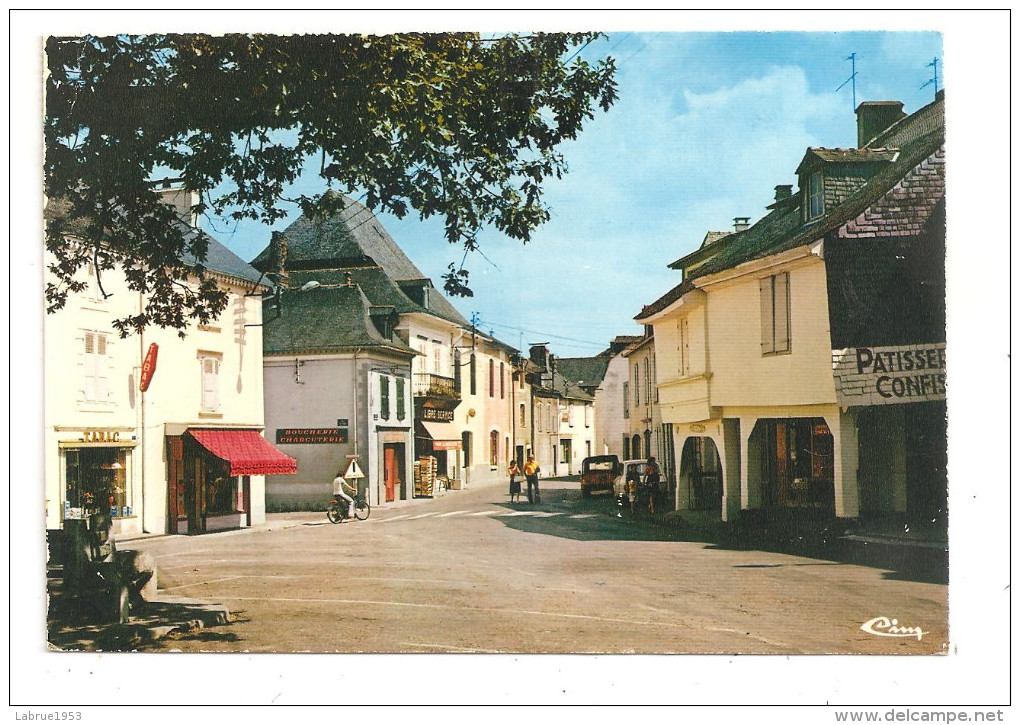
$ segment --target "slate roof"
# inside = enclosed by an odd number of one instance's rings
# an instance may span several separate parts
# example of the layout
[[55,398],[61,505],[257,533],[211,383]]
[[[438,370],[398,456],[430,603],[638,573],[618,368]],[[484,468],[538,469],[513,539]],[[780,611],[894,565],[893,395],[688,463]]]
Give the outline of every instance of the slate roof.
[[302,352],[336,352],[360,348],[370,348],[415,356],[415,351],[398,339],[384,339],[369,317],[373,306],[359,286],[351,286],[321,287],[302,292],[291,290],[283,291],[279,301],[279,315],[274,297],[263,301],[263,352],[265,356],[280,355],[292,355]]
[[540,397],[554,397],[591,402],[594,401],[594,397],[583,390],[579,385],[574,382],[569,380],[557,371],[554,371],[551,386],[541,385],[532,386],[534,394]]
[[881,162],[888,163],[894,161],[898,154],[898,149],[892,148],[835,148],[813,147],[808,149],[795,173],[800,174],[804,169],[817,163],[874,163]]
[[606,372],[610,359],[609,354],[601,354],[597,356],[582,358],[555,358],[555,367],[567,379],[576,382],[579,387],[587,389],[596,387],[601,384]]
[[[268,281],[262,278],[261,272],[240,258],[220,242],[202,230],[197,230],[181,222],[180,227],[186,240],[190,242],[200,235],[206,239],[208,246],[206,260],[201,264],[207,270],[223,274],[241,280],[254,283],[260,280],[269,287]],[[71,205],[63,199],[49,199],[44,209],[44,222],[49,223],[60,223],[63,227],[64,233],[73,236],[82,236],[87,234],[88,221],[81,217],[72,218],[67,216]],[[189,267],[198,266],[199,262],[193,254],[183,254],[180,260]]]
[[[352,272],[373,304],[391,304],[401,313],[421,313],[430,314],[466,328],[470,323],[411,261],[387,232],[373,212],[353,199],[343,196],[346,207],[339,214],[325,219],[313,219],[302,215],[281,233],[286,246],[286,267],[291,288],[300,287],[305,281],[316,280],[323,284],[342,284],[345,270]],[[273,242],[251,262],[258,269],[274,272],[277,265]],[[423,306],[411,298],[405,290],[422,285],[429,286],[428,306]],[[367,268],[379,269],[388,281],[370,275],[371,281],[363,284],[359,275]]]

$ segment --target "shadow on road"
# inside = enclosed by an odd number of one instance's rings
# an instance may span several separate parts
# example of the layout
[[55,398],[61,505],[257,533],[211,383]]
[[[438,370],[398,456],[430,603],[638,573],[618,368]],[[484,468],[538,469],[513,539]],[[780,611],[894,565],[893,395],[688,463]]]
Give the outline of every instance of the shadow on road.
[[521,531],[578,540],[663,541],[702,543],[706,548],[736,551],[762,551],[819,559],[816,564],[737,565],[741,568],[856,565],[885,569],[884,578],[942,584],[948,584],[948,558],[945,550],[899,543],[869,543],[847,540],[838,521],[816,517],[750,515],[733,524],[722,522],[714,513],[695,511],[669,511],[652,516],[618,507],[612,496],[603,494],[583,499],[577,489],[548,487],[542,489],[541,503],[496,503],[507,510],[555,514],[550,516],[502,516],[498,518],[505,526]]

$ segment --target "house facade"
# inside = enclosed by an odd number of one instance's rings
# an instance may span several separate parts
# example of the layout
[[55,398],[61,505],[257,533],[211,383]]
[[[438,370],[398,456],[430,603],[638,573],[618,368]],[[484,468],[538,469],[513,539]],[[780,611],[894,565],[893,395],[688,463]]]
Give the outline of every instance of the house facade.
[[595,430],[594,399],[574,382],[567,379],[556,370],[556,360],[544,342],[530,346],[529,358],[538,369],[532,380],[535,457],[545,477],[578,475],[583,459],[595,453]]
[[[189,326],[183,339],[174,331],[149,327],[142,333],[121,339],[113,327],[113,320],[143,312],[145,299],[129,289],[122,275],[104,271],[100,287],[93,269],[83,270],[84,291],[70,295],[65,308],[46,317],[44,332],[45,360],[45,477],[47,529],[61,529],[64,520],[83,517],[86,509],[109,504],[115,534],[158,533],[196,533],[261,524],[265,520],[264,475],[293,472],[295,463],[263,439],[261,295],[265,290],[256,271],[210,237],[205,270],[228,295],[228,306],[214,323]],[[167,187],[168,202],[176,200],[186,221],[194,198],[176,187]]]
[[678,469],[677,506],[717,510],[724,520],[733,520],[741,510],[802,511],[843,518],[892,515],[929,523],[945,520],[945,363],[943,98],[907,117],[899,103],[860,104],[857,149],[808,149],[798,169],[799,191],[780,185],[769,213],[753,226],[733,232],[671,265],[684,271],[685,281],[639,313],[637,320],[654,327],[662,423],[672,424]]

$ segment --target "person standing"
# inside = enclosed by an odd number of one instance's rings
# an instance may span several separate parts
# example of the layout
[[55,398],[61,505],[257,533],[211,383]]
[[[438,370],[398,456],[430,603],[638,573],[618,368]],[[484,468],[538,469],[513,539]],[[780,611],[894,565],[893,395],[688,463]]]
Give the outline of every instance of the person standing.
[[539,474],[541,470],[539,464],[535,461],[534,454],[529,454],[527,462],[525,463],[524,472],[527,482],[528,494],[529,503],[540,503],[539,480]]
[[658,465],[654,456],[648,458],[645,469],[645,476],[644,483],[649,501],[649,511],[653,516],[655,512],[655,500],[658,494],[658,490],[661,476]]
[[339,497],[345,499],[348,503],[347,513],[345,517],[354,515],[354,500],[348,492],[355,493],[356,489],[349,484],[343,476],[342,470],[338,470],[337,475],[333,482],[333,493],[335,497]]
[[521,484],[518,478],[520,475],[520,470],[515,460],[511,460],[509,464],[508,470],[510,481],[510,488],[509,490],[511,502],[514,502],[516,497],[516,502],[519,502],[521,491]]

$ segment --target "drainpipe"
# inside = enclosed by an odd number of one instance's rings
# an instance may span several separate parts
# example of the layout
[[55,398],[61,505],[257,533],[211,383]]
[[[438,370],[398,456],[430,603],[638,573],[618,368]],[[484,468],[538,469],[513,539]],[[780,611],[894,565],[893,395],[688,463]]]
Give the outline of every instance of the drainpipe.
[[[140,478],[141,492],[141,529],[143,533],[149,533],[146,524],[147,509],[145,492],[146,486],[146,447],[147,443],[145,413],[145,392],[139,388],[139,399],[141,426],[140,433],[141,443],[141,474]],[[139,335],[139,375],[140,375],[145,354],[144,337],[144,329]],[[144,309],[142,292],[139,292],[139,310]],[[140,379],[134,382],[139,383]]]

